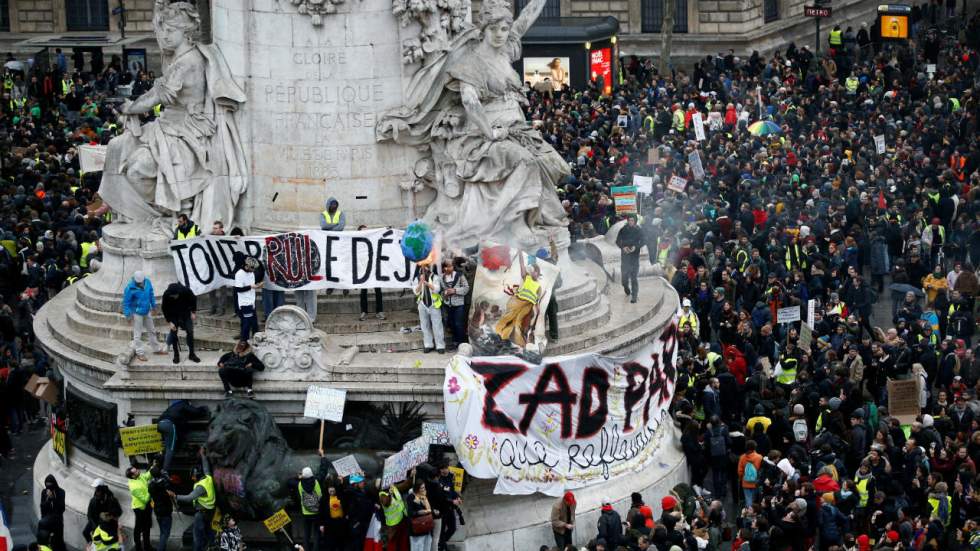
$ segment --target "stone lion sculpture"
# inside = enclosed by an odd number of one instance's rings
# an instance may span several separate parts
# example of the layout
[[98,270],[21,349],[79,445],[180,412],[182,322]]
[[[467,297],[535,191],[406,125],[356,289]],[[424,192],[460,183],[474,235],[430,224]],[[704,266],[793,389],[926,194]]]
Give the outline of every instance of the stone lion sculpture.
[[289,504],[288,483],[304,467],[286,443],[273,417],[261,403],[246,399],[227,399],[219,405],[210,422],[207,443],[207,455],[212,468],[219,506],[223,512],[231,512],[241,519],[262,520]]

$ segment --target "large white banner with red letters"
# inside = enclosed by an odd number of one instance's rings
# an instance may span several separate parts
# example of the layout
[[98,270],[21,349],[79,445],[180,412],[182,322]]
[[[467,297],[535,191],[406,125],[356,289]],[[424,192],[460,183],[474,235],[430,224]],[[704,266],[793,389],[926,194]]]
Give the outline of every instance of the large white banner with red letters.
[[450,439],[465,470],[475,478],[497,478],[495,493],[514,495],[541,493],[558,496],[566,490],[584,487],[645,468],[652,460],[671,423],[668,411],[676,380],[676,319],[630,360],[593,354],[545,359],[539,366],[514,357],[454,357],[447,368],[444,384],[445,417]]
[[403,231],[390,228],[348,232],[302,231],[262,236],[211,236],[171,241],[170,248],[179,281],[199,295],[221,287],[234,285],[235,252],[259,259],[265,268],[265,288],[276,290],[298,290],[336,288],[349,289],[372,288],[408,288],[416,270],[415,264],[404,257],[400,245]]

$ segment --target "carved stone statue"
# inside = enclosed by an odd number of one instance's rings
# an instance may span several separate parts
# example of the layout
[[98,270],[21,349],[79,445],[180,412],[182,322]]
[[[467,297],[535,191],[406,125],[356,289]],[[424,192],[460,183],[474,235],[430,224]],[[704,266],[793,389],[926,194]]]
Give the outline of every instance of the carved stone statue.
[[488,0],[482,4],[480,28],[466,30],[454,38],[448,50],[430,58],[414,75],[407,91],[405,106],[382,117],[377,128],[378,139],[427,148],[431,155],[427,169],[415,172],[436,190],[438,196],[425,215],[426,221],[442,231],[446,243],[465,246],[488,240],[530,246],[547,244],[548,236],[567,227],[568,220],[556,192],[556,183],[571,172],[566,162],[527,122],[520,106],[525,103],[521,80],[510,64],[521,58],[521,38],[542,11],[546,0],[531,0],[515,21],[507,0]]
[[[155,0],[153,22],[157,40],[164,55],[163,73],[148,92],[123,106],[121,119],[125,132],[109,142],[104,171],[99,193],[122,221],[168,228],[172,224],[160,220],[185,211],[201,227],[210,227],[213,221],[220,220],[229,228],[234,224],[235,208],[247,185],[247,162],[234,115],[246,96],[235,82],[220,51],[214,45],[196,44],[191,37],[198,32],[200,21],[196,8],[190,3]],[[139,116],[154,110],[155,105],[163,105],[163,111],[155,120],[141,126]]]
[[322,356],[325,334],[321,331],[315,329],[305,310],[296,306],[288,305],[277,308],[270,314],[264,330],[255,335],[253,341],[254,352],[270,372],[308,373],[312,371],[325,369]]

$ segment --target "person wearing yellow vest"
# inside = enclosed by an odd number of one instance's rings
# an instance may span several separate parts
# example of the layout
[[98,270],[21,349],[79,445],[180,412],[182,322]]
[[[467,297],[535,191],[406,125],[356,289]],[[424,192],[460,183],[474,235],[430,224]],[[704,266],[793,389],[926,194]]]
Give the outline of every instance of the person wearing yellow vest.
[[928,495],[927,501],[929,505],[930,519],[938,519],[944,526],[949,527],[952,516],[952,500],[948,493],[948,486],[946,482],[938,482],[933,489]]
[[868,509],[869,504],[876,491],[876,481],[868,461],[863,460],[853,478],[854,488],[858,496],[857,511],[862,517]]
[[135,519],[133,533],[133,546],[138,551],[148,551],[152,549],[150,541],[150,531],[152,527],[152,514],[153,510],[149,488],[149,482],[151,475],[149,471],[141,472],[137,467],[130,467],[126,472],[131,498],[131,502]]
[[321,212],[321,217],[320,226],[323,231],[343,231],[346,224],[346,219],[345,214],[339,207],[339,203],[335,197],[329,197],[325,203],[325,210]]
[[780,357],[774,373],[777,383],[781,385],[791,385],[795,383],[797,375],[797,369],[799,365],[799,361],[793,340],[786,343],[786,349]]
[[860,82],[858,78],[852,74],[845,79],[845,86],[846,90],[849,95],[856,95],[857,93]]
[[72,90],[74,85],[73,81],[70,77],[62,78],[61,84],[62,90],[62,97],[67,96]]
[[673,105],[672,124],[672,130],[677,133],[683,135],[685,128],[685,113],[680,104],[678,103]]
[[321,530],[320,523],[320,516],[322,508],[323,495],[319,481],[315,477],[312,469],[308,466],[303,468],[297,479],[290,483],[290,488],[296,487],[292,494],[296,499],[302,515],[303,541],[303,548],[308,551],[316,551],[320,548],[319,534]]
[[177,226],[174,231],[173,238],[175,240],[180,240],[191,239],[203,235],[198,227],[186,214],[182,213],[177,216]]
[[698,339],[700,325],[698,317],[691,307],[692,304],[690,298],[684,298],[682,302],[682,310],[678,326],[679,330],[686,335],[691,335]]
[[842,47],[843,39],[843,32],[839,25],[835,25],[833,29],[830,31],[828,40],[829,46],[833,49],[838,49]]
[[90,232],[88,236],[88,240],[81,243],[80,246],[81,254],[79,260],[79,266],[83,269],[87,269],[89,265],[90,256],[100,253],[101,251],[95,232]]
[[413,287],[416,298],[420,323],[423,334],[424,353],[429,353],[436,349],[440,355],[445,353],[445,341],[442,314],[441,277],[432,272],[431,266],[425,265],[420,268],[418,274],[413,281]]
[[[402,492],[409,488],[409,482],[407,481],[398,485],[393,485],[379,493],[379,499],[383,513],[387,544],[386,551],[409,551],[407,511]],[[409,476],[409,481],[413,478]]]
[[514,291],[506,306],[506,310],[495,326],[495,331],[504,341],[508,340],[522,348],[535,340],[533,335],[534,327],[533,321],[539,312],[539,302],[545,291],[541,284],[541,271],[534,257],[528,257],[531,263],[528,267],[525,263],[525,253],[519,252],[522,283]]
[[119,528],[118,520],[109,513],[103,511],[100,516],[98,525],[93,530],[91,536],[93,547],[93,551],[119,551],[121,546],[121,534]]
[[194,483],[192,493],[176,496],[171,491],[171,496],[176,498],[178,503],[192,503],[196,512],[193,525],[193,551],[204,551],[210,544],[213,534],[211,527],[211,521],[216,505],[216,495],[214,482],[203,446],[199,451],[201,462],[200,470],[196,468],[192,471],[191,478]]

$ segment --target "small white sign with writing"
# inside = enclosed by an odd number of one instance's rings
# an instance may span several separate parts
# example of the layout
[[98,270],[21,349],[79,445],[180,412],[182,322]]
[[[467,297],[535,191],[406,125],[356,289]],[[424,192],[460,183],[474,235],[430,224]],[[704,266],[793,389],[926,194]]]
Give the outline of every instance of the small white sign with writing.
[[344,408],[346,397],[346,391],[333,389],[315,385],[311,385],[308,389],[305,405],[304,414],[305,417],[325,420],[335,422],[340,422],[343,417]]
[[777,323],[788,323],[798,321],[801,319],[800,305],[777,309]]
[[886,150],[885,139],[885,135],[875,135],[874,139],[876,150],[878,154],[884,154]]

